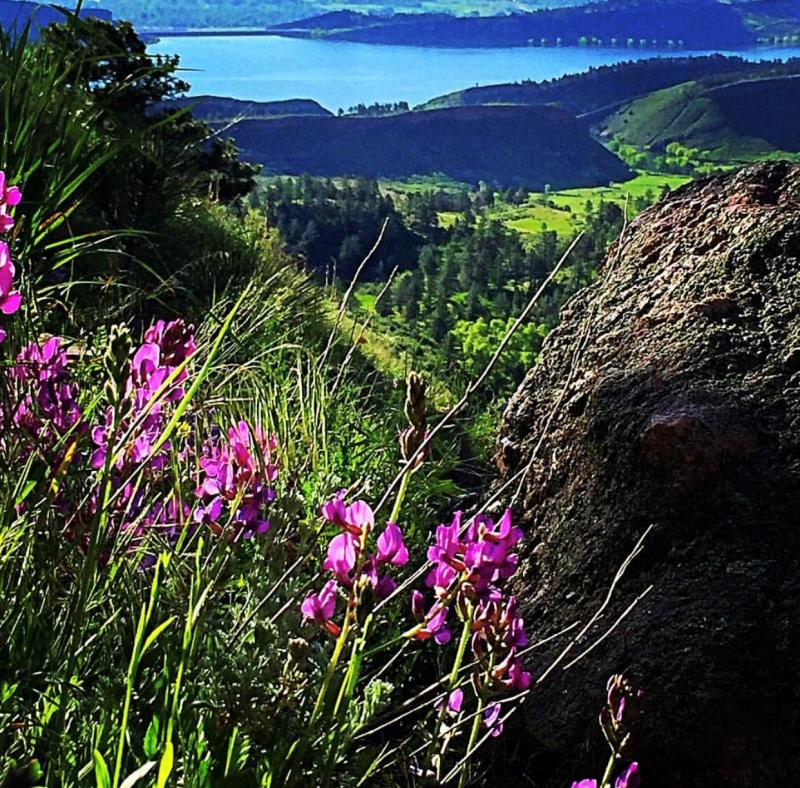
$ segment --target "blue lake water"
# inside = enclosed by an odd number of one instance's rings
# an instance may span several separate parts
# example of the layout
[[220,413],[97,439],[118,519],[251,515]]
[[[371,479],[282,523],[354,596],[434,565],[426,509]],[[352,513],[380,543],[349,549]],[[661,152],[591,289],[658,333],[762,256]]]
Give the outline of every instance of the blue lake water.
[[[267,101],[294,98],[311,98],[333,111],[362,103],[408,101],[412,106],[437,96],[468,87],[529,79],[542,80],[582,71],[590,67],[656,56],[675,56],[675,51],[584,48],[438,49],[319,41],[267,36],[165,37],[149,48],[152,53],[180,54],[185,79],[191,83],[193,94],[211,94],[251,100]],[[799,57],[800,48],[763,48],[727,53],[740,55],[751,60]],[[710,53],[680,51],[681,55]]]

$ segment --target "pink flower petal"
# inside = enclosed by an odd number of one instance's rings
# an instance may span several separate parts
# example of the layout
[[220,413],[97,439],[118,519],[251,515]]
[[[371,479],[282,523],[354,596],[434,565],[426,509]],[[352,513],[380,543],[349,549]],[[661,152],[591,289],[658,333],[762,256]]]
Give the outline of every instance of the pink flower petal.
[[0,312],[6,315],[11,315],[18,311],[21,305],[22,297],[18,291],[11,291],[0,303]]

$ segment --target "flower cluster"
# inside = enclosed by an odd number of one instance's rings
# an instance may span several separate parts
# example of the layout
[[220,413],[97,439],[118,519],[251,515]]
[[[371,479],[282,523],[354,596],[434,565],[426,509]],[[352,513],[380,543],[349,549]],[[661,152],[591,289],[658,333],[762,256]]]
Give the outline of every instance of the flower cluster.
[[481,683],[480,675],[485,675],[490,683],[492,689],[500,690],[519,691],[529,689],[531,682],[531,674],[523,669],[522,660],[518,652],[528,644],[523,619],[517,614],[517,602],[515,596],[510,596],[504,603],[493,601],[481,602],[475,611],[473,618],[473,627],[474,633],[471,644],[472,651],[485,673],[475,672],[474,677],[478,690],[482,692],[486,689]]
[[[245,539],[268,528],[263,508],[276,497],[271,485],[278,473],[272,456],[278,447],[275,440],[241,422],[228,432],[228,440],[222,440],[216,427],[198,459],[191,430],[181,430],[177,448],[163,437],[175,404],[185,398],[186,364],[197,349],[192,330],[179,319],[168,323],[159,321],[146,331],[143,344],[133,352],[127,330],[115,328],[103,363],[109,376],[107,387],[111,402],[100,423],[88,430],[79,402],[80,389],[71,374],[68,355],[59,337],[25,346],[5,375],[8,389],[0,415],[4,443],[11,440],[24,457],[36,451],[60,478],[71,467],[84,467],[87,462],[94,470],[108,472],[109,488],[104,481],[91,490],[83,505],[77,509],[63,496],[60,485],[55,502],[67,517],[67,532],[84,542],[101,506],[109,506],[109,537],[124,534],[131,549],[139,546],[148,534],[155,532],[174,545],[184,528],[195,522],[207,523],[218,534],[221,530],[217,524],[224,509]],[[93,451],[84,454],[79,438],[90,431]],[[202,477],[198,485],[189,468],[196,458]],[[175,462],[187,472],[175,477]],[[191,500],[198,500],[193,519]],[[75,434],[69,445],[63,438]]]
[[426,410],[427,384],[425,380],[415,372],[411,372],[408,377],[406,399],[404,407],[406,417],[409,425],[401,432],[399,440],[401,457],[404,462],[408,462],[416,455],[412,468],[412,473],[420,469],[427,458],[428,450],[417,453],[428,438]]
[[607,702],[600,714],[599,722],[609,744],[614,751],[619,753],[623,752],[628,743],[632,731],[641,711],[644,693],[641,689],[635,690],[627,678],[622,675],[614,675],[609,678],[607,685]]
[[[160,320],[146,331],[143,343],[128,362],[122,357],[124,382],[117,401],[107,408],[103,422],[92,429],[91,436],[94,447],[90,462],[94,469],[101,470],[109,464],[114,495],[114,515],[110,519],[112,530],[125,534],[132,549],[137,547],[148,533],[155,531],[174,543],[187,521],[190,509],[174,490],[174,481],[167,472],[172,447],[169,441],[159,442],[167,423],[170,406],[185,397],[181,383],[186,379],[185,363],[196,350],[192,327],[179,320],[166,323]],[[98,488],[90,500],[88,512],[82,512],[84,519],[96,513],[102,493]],[[125,352],[125,343],[121,342],[120,354]]]
[[[419,590],[411,593],[412,612],[419,623],[408,635],[419,640],[431,639],[440,644],[448,643],[452,636],[447,620],[451,607],[455,608],[470,638],[471,651],[477,662],[471,679],[475,693],[481,700],[481,725],[494,737],[503,731],[500,702],[482,705],[493,693],[527,690],[531,683],[531,674],[523,669],[521,651],[528,643],[523,620],[518,614],[516,597],[504,595],[502,584],[516,572],[519,558],[513,551],[522,537],[522,531],[512,525],[511,511],[507,511],[497,523],[484,514],[477,515],[465,529],[462,525],[462,513],[456,513],[450,525],[441,524],[437,529],[434,543],[427,552],[433,566],[426,578],[426,585],[433,589],[435,601],[426,611],[424,596]],[[464,692],[457,687],[451,692],[446,706],[439,704],[440,718],[460,711]]]
[[530,674],[523,671],[518,652],[527,642],[522,619],[517,614],[517,603],[513,597],[505,598],[499,584],[513,575],[517,568],[518,557],[512,552],[522,537],[522,531],[511,524],[511,512],[507,511],[496,525],[490,518],[482,514],[475,517],[463,534],[461,511],[457,512],[450,525],[440,525],[436,530],[436,540],[428,550],[428,559],[434,564],[424,583],[434,591],[435,601],[426,612],[423,593],[414,590],[411,599],[411,609],[420,625],[412,631],[415,638],[422,641],[432,638],[438,643],[447,643],[453,636],[446,624],[450,606],[453,602],[464,617],[472,614],[473,626],[472,651],[483,664],[492,663],[491,678],[496,688],[525,689],[530,685]]
[[368,540],[375,527],[374,513],[369,505],[360,500],[348,505],[344,501],[345,491],[341,491],[322,507],[322,515],[325,520],[338,526],[342,530],[330,542],[323,567],[334,575],[334,579],[329,581],[319,594],[310,593],[301,605],[301,611],[305,620],[312,620],[333,634],[338,634],[340,628],[331,621],[335,611],[337,591],[339,586],[351,593],[358,593],[362,588],[369,587],[377,600],[385,599],[396,589],[396,582],[384,571],[390,566],[400,567],[408,562],[409,556],[401,530],[396,523],[388,522],[375,541],[375,551],[368,555]]
[[[0,313],[6,316],[12,315],[19,310],[22,299],[21,294],[13,288],[13,281],[15,273],[15,268],[12,262],[8,245],[0,240]],[[5,173],[0,170],[0,233],[5,233],[14,226],[14,219],[8,214],[8,209],[19,204],[22,197],[21,191],[15,186],[8,186]],[[0,327],[0,343],[6,339],[6,333],[3,327]]]
[[[125,389],[125,399],[121,406],[125,414],[116,426],[116,434],[125,438],[122,450],[118,450],[113,460],[115,467],[124,476],[129,475],[138,466],[146,460],[152,470],[160,471],[166,466],[171,445],[166,441],[155,455],[153,449],[166,424],[165,405],[180,401],[184,395],[182,384],[187,374],[182,366],[196,350],[192,326],[186,326],[181,319],[169,323],[157,322],[145,333],[145,341],[133,356]],[[101,469],[105,464],[115,428],[115,406],[109,406],[103,423],[92,430],[92,439],[96,447],[92,456],[92,467]]]
[[202,479],[195,492],[201,503],[195,510],[194,521],[208,525],[218,536],[223,530],[222,522],[224,514],[234,527],[231,537],[248,539],[268,531],[269,523],[264,514],[265,507],[275,499],[275,491],[271,486],[278,474],[277,466],[273,460],[273,454],[277,448],[277,439],[273,436],[268,437],[259,429],[252,431],[246,422],[241,421],[227,431],[227,441],[216,427],[203,445],[200,463]]
[[31,343],[18,354],[16,362],[9,372],[9,378],[16,383],[17,399],[12,408],[10,421],[15,425],[29,451],[35,447],[44,450],[51,448],[81,420],[81,410],[78,403],[79,388],[69,373],[67,355],[58,337],[54,337],[41,344]]
[[[122,369],[103,422],[91,430],[94,449],[90,462],[97,471],[110,466],[116,516],[112,518],[112,529],[125,534],[134,549],[151,533],[155,533],[174,545],[184,528],[205,525],[218,535],[231,524],[230,539],[250,538],[270,528],[264,509],[276,498],[272,485],[278,473],[273,457],[278,441],[241,420],[226,433],[214,426],[198,451],[189,429],[177,446],[163,436],[175,405],[185,398],[186,365],[197,350],[192,327],[177,319],[170,322],[158,321],[146,331],[143,344],[130,355],[130,345],[112,337],[107,363],[111,379],[115,378],[114,369]],[[181,466],[197,461],[198,477],[187,473],[185,479],[193,481],[191,494],[184,498],[171,470],[176,459]],[[97,510],[99,489],[91,502],[89,515]]]
[[8,209],[16,206],[21,202],[22,194],[18,187],[8,185],[6,174],[0,170],[0,233],[4,233],[11,229],[14,225],[14,218],[8,214]]

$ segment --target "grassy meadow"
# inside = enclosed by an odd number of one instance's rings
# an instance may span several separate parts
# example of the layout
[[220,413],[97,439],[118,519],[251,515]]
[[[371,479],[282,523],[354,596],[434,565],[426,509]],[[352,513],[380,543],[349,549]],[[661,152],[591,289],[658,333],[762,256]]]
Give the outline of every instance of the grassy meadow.
[[[640,172],[632,180],[603,187],[582,188],[531,194],[527,204],[522,206],[502,205],[491,212],[491,216],[517,232],[530,236],[534,236],[544,231],[554,231],[562,238],[573,237],[581,228],[587,215],[587,202],[595,206],[601,202],[613,203],[630,212],[634,210],[634,206],[645,200],[652,202],[667,188],[671,190],[678,188],[691,180],[689,176]],[[456,218],[453,214],[443,213],[440,218],[444,226],[452,225]]]

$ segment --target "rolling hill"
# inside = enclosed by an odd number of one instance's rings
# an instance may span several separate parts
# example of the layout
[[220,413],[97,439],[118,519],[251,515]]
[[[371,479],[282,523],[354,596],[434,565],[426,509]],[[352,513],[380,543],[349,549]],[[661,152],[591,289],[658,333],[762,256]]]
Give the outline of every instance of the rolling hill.
[[739,80],[725,84],[710,84],[704,81],[690,82],[653,93],[630,103],[610,117],[602,126],[603,135],[640,149],[663,151],[671,141],[704,152],[707,159],[726,163],[800,153],[800,75]]
[[[37,38],[38,30],[49,25],[63,23],[66,17],[65,13],[57,6],[46,3],[32,2],[25,0],[0,0],[0,28],[5,34],[21,33],[27,24],[31,23],[31,36]],[[85,3],[80,10],[80,15],[84,17],[92,17],[110,21],[113,13],[92,3]],[[73,5],[65,4],[70,9]]]
[[512,83],[471,88],[436,98],[423,105],[418,109],[436,109],[448,107],[504,104],[521,105],[551,104],[562,107],[578,115],[601,111],[651,92],[698,79],[721,75],[733,75],[740,76],[790,73],[800,73],[800,59],[783,62],[751,62],[739,57],[714,56],[704,57],[653,58],[600,67],[548,81]]
[[[345,0],[236,0],[232,2],[198,2],[194,0],[104,0],[104,5],[113,10],[116,17],[130,20],[142,31],[233,29],[254,29],[351,8],[356,4]],[[577,5],[585,0],[369,0],[357,3],[360,10],[386,15],[396,12],[496,15],[522,11],[531,11],[546,8]]]
[[274,27],[270,31],[279,35],[353,41],[365,43],[438,47],[522,47],[534,45],[582,45],[601,44],[634,48],[667,47],[700,49],[751,46],[764,37],[779,23],[782,35],[800,32],[800,20],[786,14],[784,5],[774,0],[747,3],[718,0],[606,0],[576,7],[544,10],[531,13],[476,17],[454,17],[443,14],[399,14],[391,17],[348,12],[329,14]]
[[239,121],[222,132],[235,140],[245,159],[264,165],[266,172],[277,174],[309,174],[319,176],[353,176],[399,178],[440,173],[460,182],[476,183],[481,180],[506,186],[521,185],[541,189],[548,183],[554,188],[601,185],[631,177],[629,169],[617,158],[590,137],[588,125],[562,109],[551,107],[479,107],[403,114],[389,117],[297,117]]

